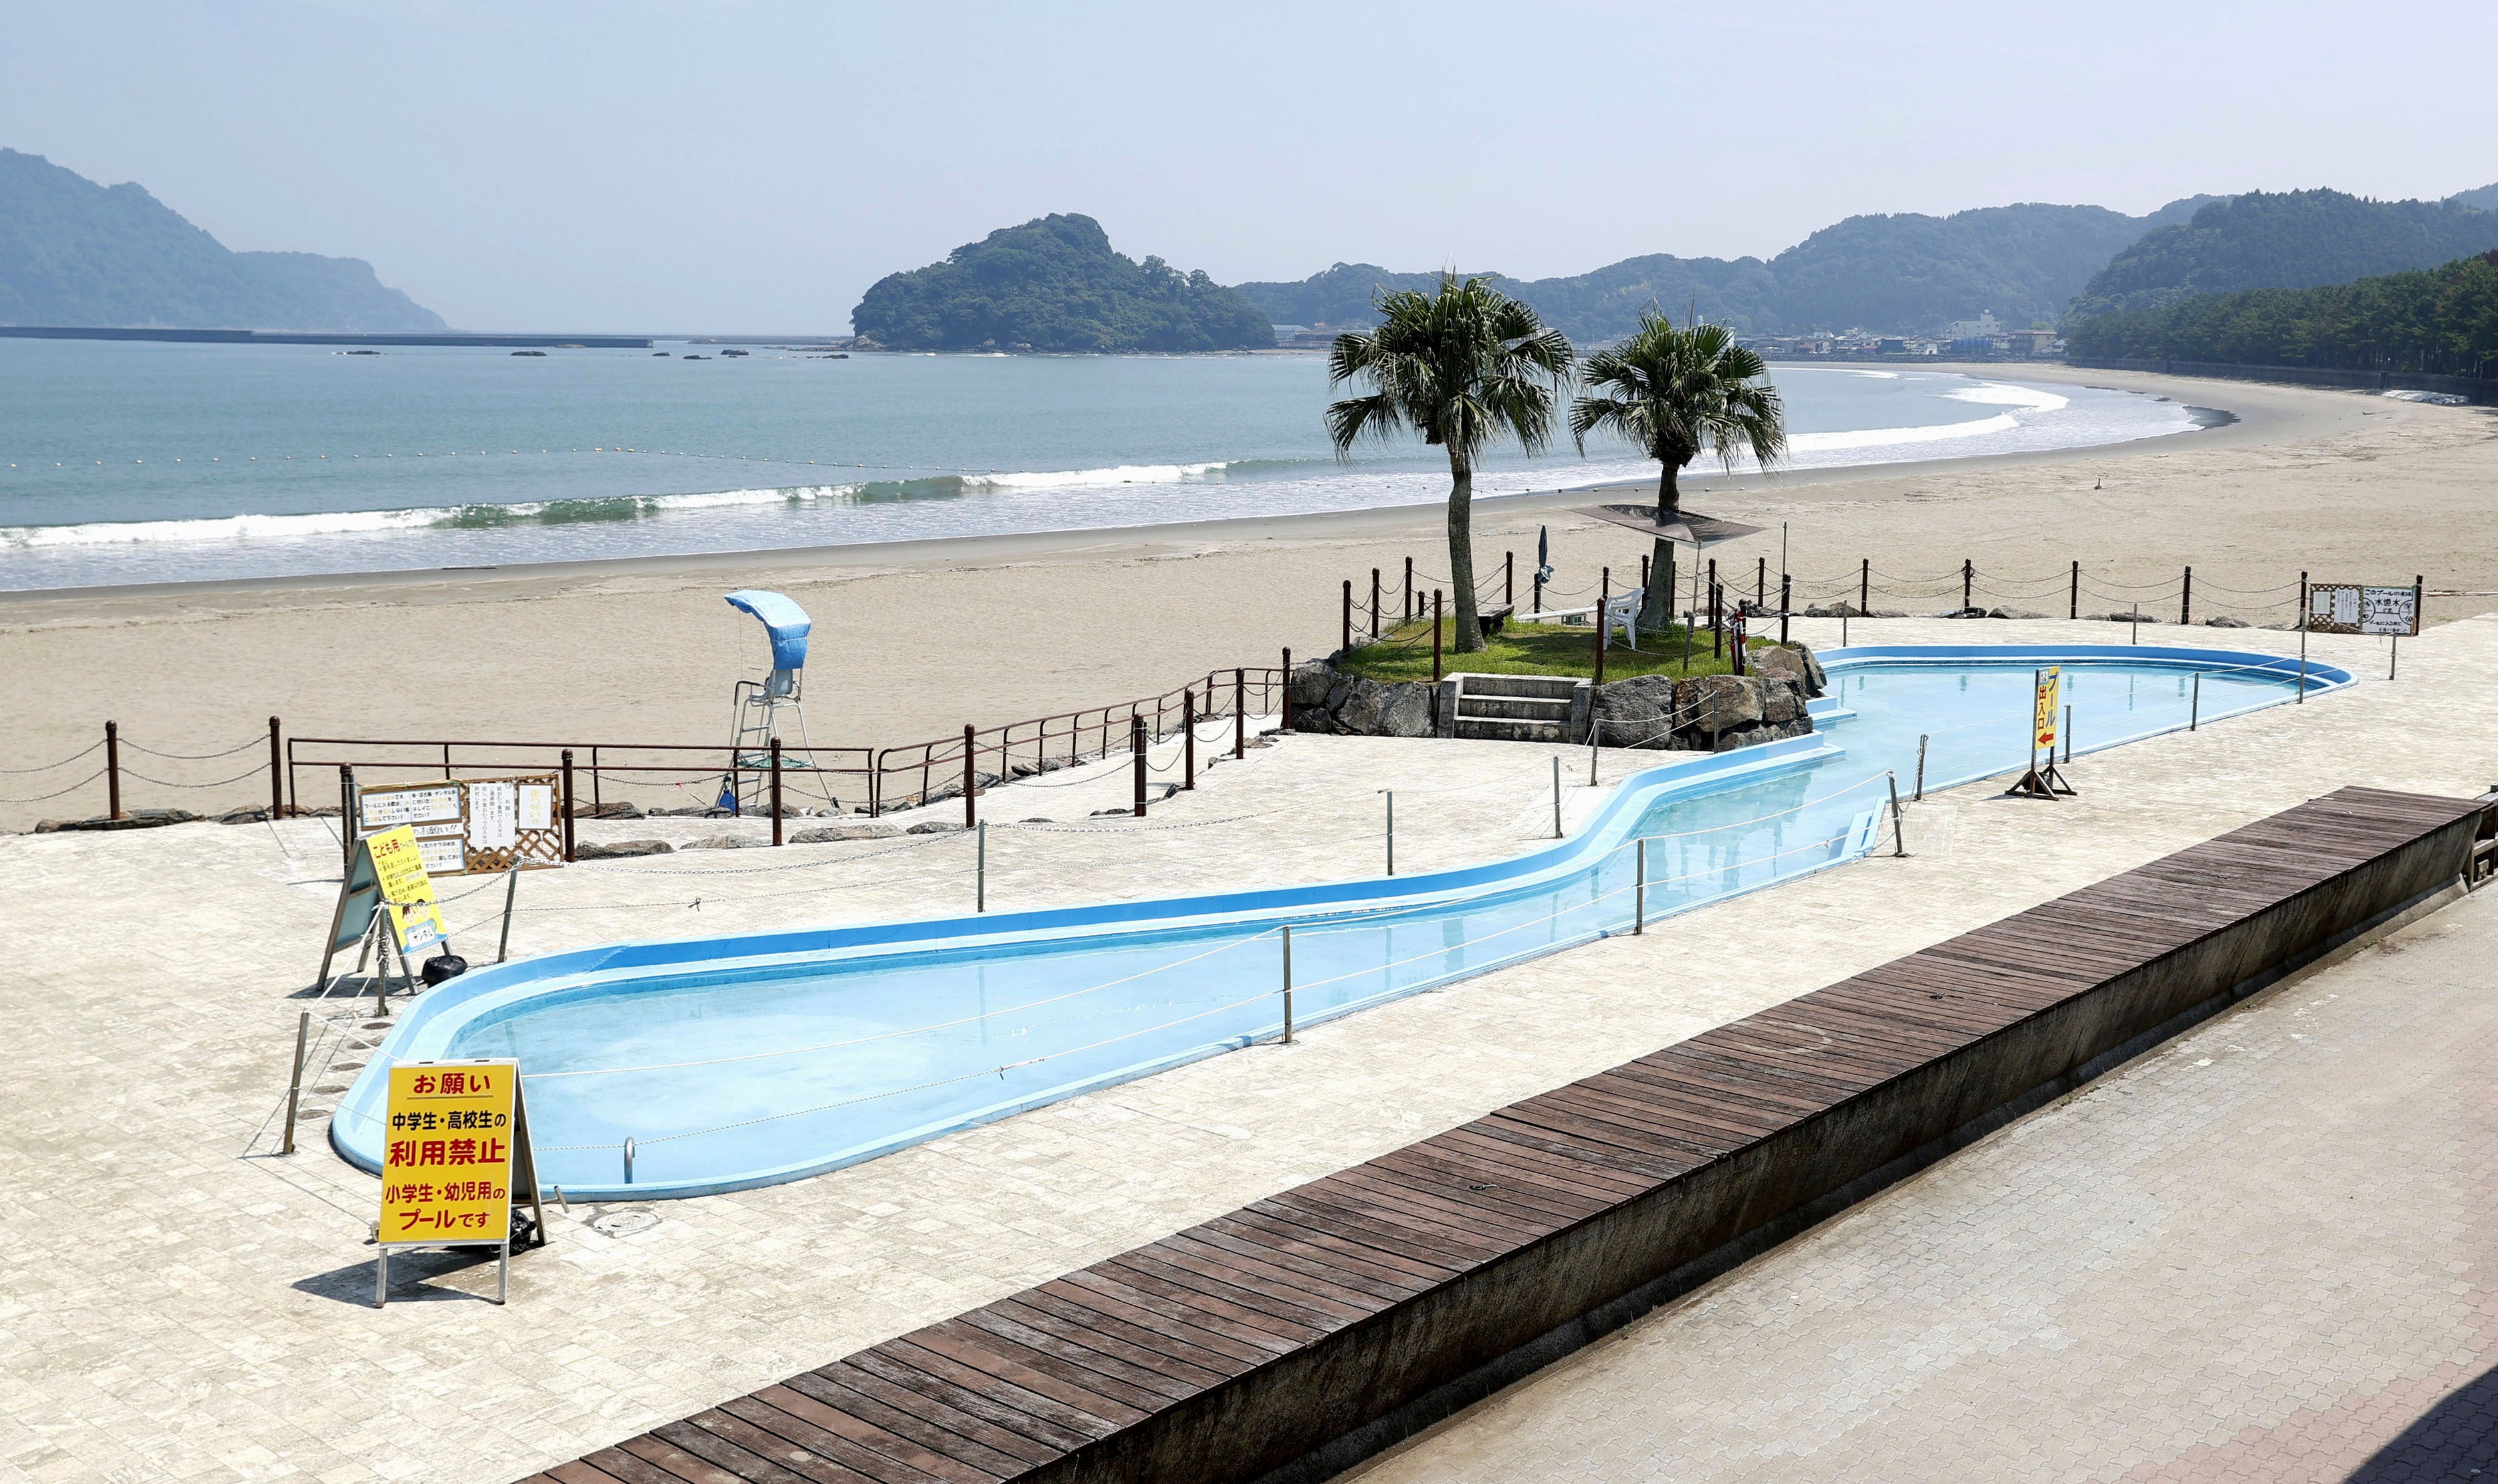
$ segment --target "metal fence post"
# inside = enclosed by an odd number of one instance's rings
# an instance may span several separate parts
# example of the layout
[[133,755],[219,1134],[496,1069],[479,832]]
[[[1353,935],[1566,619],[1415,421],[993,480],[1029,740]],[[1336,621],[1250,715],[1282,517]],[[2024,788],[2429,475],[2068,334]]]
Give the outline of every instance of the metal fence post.
[[298,1033],[295,1049],[280,1154],[292,1154],[295,1151],[295,1137],[302,1078],[307,1043],[309,1015],[308,1010],[300,1012]]
[[1432,595],[1432,679],[1435,685],[1442,678],[1443,664],[1443,591],[1435,588]]
[[340,793],[340,839],[342,847],[342,868],[351,868],[357,837],[354,777],[351,765],[341,763],[338,767]]
[[1194,729],[1196,718],[1193,689],[1183,687],[1182,715],[1184,742],[1183,790],[1192,792],[1195,787],[1196,758],[1196,738]]
[[1235,667],[1234,705],[1234,760],[1245,758],[1246,709],[1245,704],[1245,667]]
[[977,789],[976,730],[972,724],[966,723],[963,729],[964,767],[962,788],[965,808],[964,823],[966,829],[972,829],[977,821],[977,805],[976,801]]
[[987,822],[983,820],[978,823],[977,831],[976,885],[976,913],[985,913],[985,876]]
[[1553,789],[1553,837],[1557,839],[1563,837],[1560,772],[1561,760],[1556,752],[1552,758]]
[[1908,854],[1905,848],[1902,808],[1897,794],[1896,773],[1887,774],[1890,805],[1895,839],[1895,858],[1904,858]]
[[1282,930],[1282,951],[1281,955],[1283,1016],[1283,1044],[1292,1044],[1294,1024],[1292,941],[1291,928],[1288,923]]
[[2078,619],[2078,587],[2079,566],[2078,558],[2071,561],[2070,574],[2070,583],[2068,604],[2068,619]]
[[1370,572],[1369,612],[1369,637],[1375,640],[1381,636],[1381,591],[1380,569],[1374,566]]
[[1514,608],[1514,551],[1504,551],[1504,605]]
[[2190,732],[2198,730],[2199,718],[2199,688],[2200,673],[2195,671],[2192,679],[2192,689],[2190,703]]
[[1964,564],[1964,597],[1963,610],[1965,611],[1973,606],[1973,561],[1965,557]]
[[1859,616],[1863,616],[1868,612],[1870,605],[1870,557],[1860,559],[1860,600],[1858,606]]
[[1646,837],[1636,840],[1635,911],[1634,935],[1644,934],[1646,895],[1647,889]]
[[1755,610],[1766,607],[1766,555],[1756,558],[1756,582]]
[[1289,734],[1293,731],[1290,713],[1290,691],[1293,670],[1291,649],[1285,647],[1282,650],[1282,665],[1277,702],[1278,711],[1278,733]]
[[1340,651],[1348,652],[1352,649],[1353,615],[1352,581],[1348,578],[1343,581]]
[[1930,740],[1930,734],[1921,734],[1918,748],[1914,779],[1914,801],[1922,802],[1923,784],[1928,744]]
[[1131,743],[1133,758],[1134,791],[1133,805],[1134,817],[1145,818],[1147,805],[1147,746],[1145,723],[1140,713],[1131,713]]
[[271,788],[271,818],[275,819],[284,816],[284,780],[279,716],[272,715],[269,719]]
[[1404,559],[1404,572],[1403,621],[1409,623],[1415,618],[1414,559],[1409,556]]
[[769,805],[772,845],[778,847],[784,845],[783,805],[783,748],[781,739],[775,736],[769,738]]
[[576,861],[576,818],[574,780],[574,751],[565,747],[560,754],[563,860],[567,863]]
[[1390,878],[1395,875],[1393,789],[1383,789],[1378,791],[1385,797],[1385,850],[1386,873]]
[[2191,625],[2192,573],[2191,564],[2184,567],[2183,584],[2181,590],[2181,607],[2179,622],[2181,626]]
[[508,955],[508,943],[516,900],[517,884],[521,868],[520,857],[516,850],[511,866],[507,869],[507,888],[496,963],[506,962]]
[[1789,642],[1789,626],[1792,605],[1792,579],[1790,574],[1782,574],[1779,643],[1783,646]]
[[108,817],[116,820],[125,817],[121,805],[118,755],[117,723],[109,719],[105,725],[106,756],[106,769],[108,787]]

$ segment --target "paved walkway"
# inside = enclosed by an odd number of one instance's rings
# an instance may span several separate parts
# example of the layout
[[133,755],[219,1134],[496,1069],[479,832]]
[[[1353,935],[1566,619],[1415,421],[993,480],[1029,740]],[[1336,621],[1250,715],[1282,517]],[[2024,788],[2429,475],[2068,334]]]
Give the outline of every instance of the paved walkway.
[[2332,966],[2277,989],[1481,1405],[1355,1474],[1365,1484],[1525,1480],[2458,1480],[2498,1467],[2498,1002],[2487,967],[2498,951],[2498,892],[2485,891]]
[[[496,1484],[1408,1142],[2349,782],[2468,795],[2498,775],[2498,619],[2448,624],[2406,650],[2401,680],[2077,761],[2083,798],[2044,810],[1964,789],[1920,811],[1908,861],[1874,860],[1679,918],[1670,931],[1606,942],[1316,1027],[1295,1045],[1225,1056],[795,1184],[648,1209],[559,1212],[550,1247],[516,1263],[509,1308],[475,1302],[492,1270],[413,1262],[391,1309],[368,1309],[374,1187],[310,1137],[291,1159],[267,1154],[299,1008],[356,1014],[289,995],[309,979],[336,888],[336,845],[321,822],[0,838],[0,998],[16,1051],[0,1131],[0,1479],[426,1478]],[[1399,865],[1413,868],[1519,851],[1550,831],[1549,755],[1504,744],[1296,738],[1220,770],[1139,830],[993,834],[991,904],[1021,906],[1369,871],[1379,786],[1399,788]],[[970,842],[952,836],[605,863],[527,877],[515,949],[962,910],[970,899]],[[1857,639],[2097,638],[2112,626],[1898,621]],[[993,800],[991,818],[1076,817],[1066,805],[1023,784]],[[2196,631],[2195,640],[2278,647],[2293,636]],[[2318,652],[2362,665],[2383,647],[2351,640]],[[454,906],[456,928],[485,917],[491,894]]]

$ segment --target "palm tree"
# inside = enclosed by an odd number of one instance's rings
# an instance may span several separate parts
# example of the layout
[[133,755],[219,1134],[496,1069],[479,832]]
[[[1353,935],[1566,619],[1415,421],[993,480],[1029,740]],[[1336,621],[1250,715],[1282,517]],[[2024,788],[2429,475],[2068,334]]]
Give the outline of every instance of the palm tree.
[[1452,582],[1457,604],[1455,648],[1462,653],[1481,649],[1469,521],[1475,463],[1489,445],[1511,436],[1530,455],[1547,445],[1558,396],[1570,378],[1575,354],[1563,334],[1543,326],[1533,309],[1500,293],[1482,278],[1459,279],[1448,271],[1432,296],[1411,291],[1389,293],[1375,302],[1382,321],[1372,332],[1340,333],[1329,358],[1331,386],[1359,381],[1371,388],[1368,394],[1333,402],[1326,414],[1328,429],[1340,458],[1363,436],[1384,441],[1408,428],[1448,452],[1452,480],[1447,518]]
[[[1745,454],[1766,470],[1784,455],[1787,443],[1779,394],[1768,381],[1766,364],[1758,354],[1738,344],[1727,327],[1694,322],[1679,330],[1660,314],[1647,310],[1633,335],[1587,360],[1585,378],[1592,391],[1574,401],[1569,427],[1583,454],[1588,433],[1603,430],[1637,445],[1661,462],[1655,520],[1661,526],[1680,521],[1678,472],[1705,452],[1713,452],[1730,473]],[[1652,580],[1642,604],[1639,626],[1662,630],[1674,614],[1673,542],[1660,536],[1655,543]]]

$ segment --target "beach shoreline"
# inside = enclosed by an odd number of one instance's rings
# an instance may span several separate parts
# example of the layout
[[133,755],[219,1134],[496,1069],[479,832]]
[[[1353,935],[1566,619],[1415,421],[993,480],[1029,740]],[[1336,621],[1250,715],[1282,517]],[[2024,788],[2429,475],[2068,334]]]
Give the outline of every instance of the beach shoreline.
[[[1337,647],[1343,582],[1366,598],[1370,568],[1381,569],[1394,616],[1404,558],[1416,560],[1423,602],[1447,562],[1441,507],[1430,504],[1147,526],[461,570],[0,593],[0,670],[12,678],[12,722],[0,736],[0,769],[46,765],[88,747],[110,718],[138,745],[196,755],[282,724],[287,735],[725,743],[731,683],[764,668],[761,631],[720,600],[732,587],[780,587],[815,616],[808,718],[817,744],[892,744],[1165,691],[1193,677]],[[1787,571],[1826,584],[1868,564],[1885,582],[1951,577],[1967,559],[1987,579],[2038,580],[2033,611],[2064,614],[2062,573],[2075,560],[2100,591],[2165,582],[2194,566],[2197,618],[2261,598],[2248,621],[2286,621],[2297,576],[2405,582],[2421,573],[2432,589],[2498,590],[2498,416],[2338,392],[2035,366],[2021,377],[2135,389],[2237,415],[2223,426],[2116,446],[1731,478],[1688,470],[1682,487],[1691,509],[1765,527],[1709,554],[1775,587],[1783,525]],[[1648,483],[1486,498],[1476,506],[1477,572],[1495,584],[1510,551],[1523,603],[1540,527],[1550,527],[1556,589],[1634,584],[1647,540],[1571,513],[1571,507],[1651,495]],[[150,761],[155,785],[127,789],[124,806],[248,803],[254,784],[188,792],[219,764]],[[0,803],[0,829],[103,812],[102,783],[52,800]],[[70,772],[10,777],[0,795],[22,801]],[[2433,599],[2432,620],[2480,612],[2483,599]],[[1874,606],[1932,613],[1951,604],[1884,601]]]

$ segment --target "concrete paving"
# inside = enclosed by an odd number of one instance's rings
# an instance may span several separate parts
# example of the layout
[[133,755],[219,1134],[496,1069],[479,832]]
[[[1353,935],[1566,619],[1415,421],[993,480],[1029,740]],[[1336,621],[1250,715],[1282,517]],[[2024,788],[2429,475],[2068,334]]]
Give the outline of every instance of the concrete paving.
[[[16,1051],[0,1140],[0,1479],[512,1478],[1477,1116],[2352,781],[2464,796],[2498,775],[2498,620],[2465,620],[2407,646],[2400,679],[2077,761],[2082,798],[2050,807],[1999,801],[1982,784],[1936,799],[1911,821],[1911,859],[1870,861],[1676,919],[1668,931],[1604,942],[1316,1027],[1295,1044],[1225,1056],[787,1186],[695,1201],[556,1213],[552,1245],[516,1262],[511,1305],[491,1307],[492,1265],[408,1259],[389,1310],[368,1309],[376,1184],[330,1155],[313,1124],[297,1155],[275,1156],[272,1126],[301,1009],[350,1034],[366,1023],[355,1005],[303,998],[336,890],[336,843],[323,821],[0,838],[0,995]],[[1146,822],[993,831],[990,903],[1012,907],[1372,872],[1379,787],[1397,787],[1400,868],[1510,855],[1550,834],[1550,753],[1509,744],[1294,737],[1220,768]],[[971,841],[957,835],[598,863],[526,877],[515,950],[962,911],[971,902]],[[2111,625],[1907,620],[1853,626],[1858,641],[2102,639]],[[1125,798],[1123,777],[1059,788],[1056,774],[993,795],[989,818],[1068,821]],[[476,958],[500,886],[482,883],[447,914]],[[335,1035],[316,1087],[341,1087],[361,1057]],[[2283,649],[2294,635],[2195,630],[2194,641]],[[1570,810],[1591,808],[1583,749],[1567,749]],[[2351,639],[2316,650],[2366,669],[2384,646]],[[591,837],[653,833],[647,822],[599,823]],[[1613,754],[1601,766],[1612,780],[1640,760]]]

